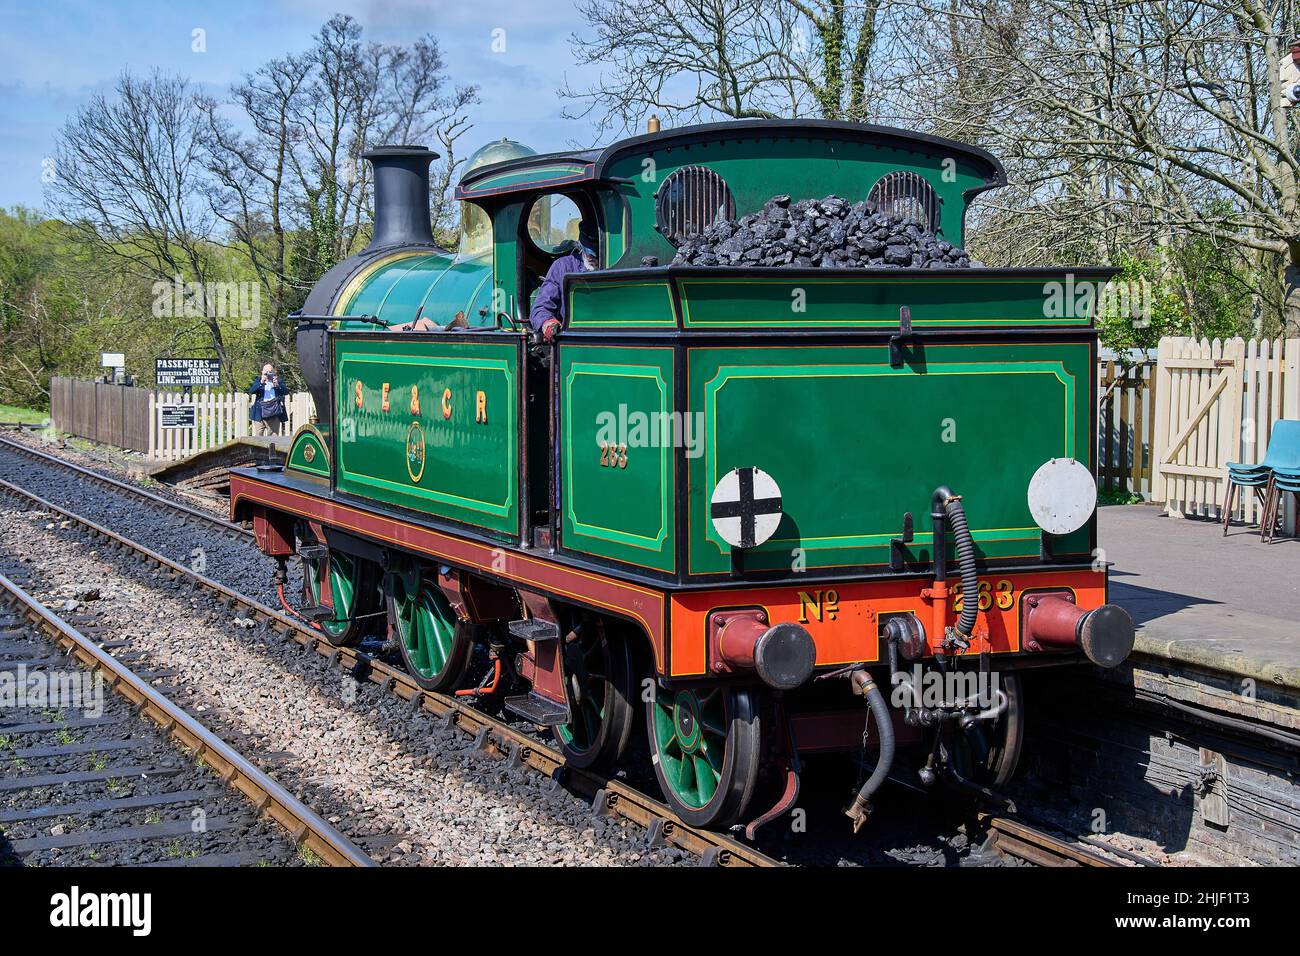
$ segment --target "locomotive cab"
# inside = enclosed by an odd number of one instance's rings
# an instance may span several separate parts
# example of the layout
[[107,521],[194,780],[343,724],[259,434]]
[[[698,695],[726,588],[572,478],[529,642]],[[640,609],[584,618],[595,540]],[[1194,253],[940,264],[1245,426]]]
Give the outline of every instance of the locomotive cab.
[[[1096,310],[1114,270],[972,268],[962,255],[928,262],[891,237],[961,249],[969,202],[1006,178],[993,156],[960,143],[885,128],[815,121],[743,121],[646,134],[594,151],[515,156],[467,171],[456,191],[488,240],[450,256],[418,228],[427,200],[427,151],[376,151],[376,240],[312,290],[298,343],[323,421],[296,435],[284,473],[234,472],[232,512],[253,522],[266,553],[305,564],[304,611],[335,641],[359,640],[387,607],[386,632],[422,686],[492,698],[553,734],[575,766],[610,765],[620,760],[641,707],[657,779],[677,814],[695,825],[760,824],[789,807],[790,787],[755,814],[760,781],[788,782],[801,754],[846,750],[874,769],[849,813],[859,826],[900,745],[916,743],[915,779],[987,795],[1014,772],[1024,714],[1019,673],[1044,664],[1118,665],[1132,648],[1132,622],[1106,601],[1106,565],[1095,557]],[[581,219],[597,224],[599,269],[565,277],[565,324],[552,344],[529,334],[530,306],[550,264],[570,251]],[[459,310],[467,327],[419,334],[387,329],[422,313],[443,326]],[[486,676],[469,664],[476,644],[494,664]]]

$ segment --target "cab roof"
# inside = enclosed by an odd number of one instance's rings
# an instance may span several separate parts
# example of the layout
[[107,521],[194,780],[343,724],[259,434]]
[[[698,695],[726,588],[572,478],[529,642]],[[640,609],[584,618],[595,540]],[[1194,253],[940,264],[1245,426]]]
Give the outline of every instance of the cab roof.
[[457,200],[473,200],[600,181],[616,182],[607,177],[612,164],[627,154],[714,142],[769,138],[802,138],[827,141],[850,141],[964,159],[986,179],[982,190],[1006,184],[1005,168],[993,155],[980,148],[941,137],[889,127],[836,121],[808,120],[739,120],[677,128],[623,139],[603,149],[552,152],[485,165],[466,174],[458,184],[455,195]]

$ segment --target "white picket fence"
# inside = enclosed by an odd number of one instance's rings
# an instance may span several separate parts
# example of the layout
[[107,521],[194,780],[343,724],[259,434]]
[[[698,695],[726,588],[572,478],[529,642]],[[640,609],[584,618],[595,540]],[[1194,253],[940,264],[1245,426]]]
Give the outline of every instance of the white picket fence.
[[[151,458],[168,461],[178,460],[253,433],[249,415],[253,396],[247,393],[220,392],[209,389],[196,389],[189,397],[178,391],[155,391],[149,398],[150,439],[148,452]],[[316,412],[310,392],[296,392],[285,398],[288,421],[281,432],[286,436],[291,435],[299,426],[312,420]],[[194,404],[196,424],[194,428],[163,428],[161,407]]]
[[[1226,465],[1229,461],[1254,464],[1263,460],[1274,423],[1280,419],[1300,419],[1300,339],[1210,341],[1170,337],[1161,340],[1157,358],[1154,436],[1152,446],[1152,497],[1172,515],[1218,517],[1226,491]],[[1242,495],[1234,517],[1251,522],[1258,520],[1259,506],[1253,494]]]

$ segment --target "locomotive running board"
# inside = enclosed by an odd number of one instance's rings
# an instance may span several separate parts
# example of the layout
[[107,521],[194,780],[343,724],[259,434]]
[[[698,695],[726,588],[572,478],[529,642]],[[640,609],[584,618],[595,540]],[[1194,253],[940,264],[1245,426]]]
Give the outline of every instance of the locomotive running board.
[[663,591],[620,580],[587,568],[570,567],[545,557],[463,537],[446,530],[339,500],[328,490],[285,473],[267,475],[244,469],[231,469],[231,514],[259,505],[312,521],[317,521],[372,542],[383,542],[485,575],[489,579],[573,601],[635,621],[643,627],[649,639],[658,673],[667,673],[667,598]]

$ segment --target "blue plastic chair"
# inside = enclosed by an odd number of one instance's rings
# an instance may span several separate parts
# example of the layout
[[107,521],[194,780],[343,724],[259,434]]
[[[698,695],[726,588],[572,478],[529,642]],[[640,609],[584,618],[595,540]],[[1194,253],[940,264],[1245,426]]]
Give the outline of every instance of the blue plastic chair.
[[1272,540],[1282,493],[1300,494],[1300,420],[1284,420],[1274,422],[1264,460],[1257,465],[1236,463],[1227,463],[1229,485],[1224,507],[1224,534],[1227,534],[1233,500],[1239,493],[1238,488],[1251,487],[1262,500],[1263,510],[1260,526],[1261,539]]
[[1300,471],[1278,470],[1273,473],[1266,494],[1266,504],[1261,526],[1261,536],[1264,541],[1272,542],[1279,516],[1283,494],[1289,494],[1300,498]]

